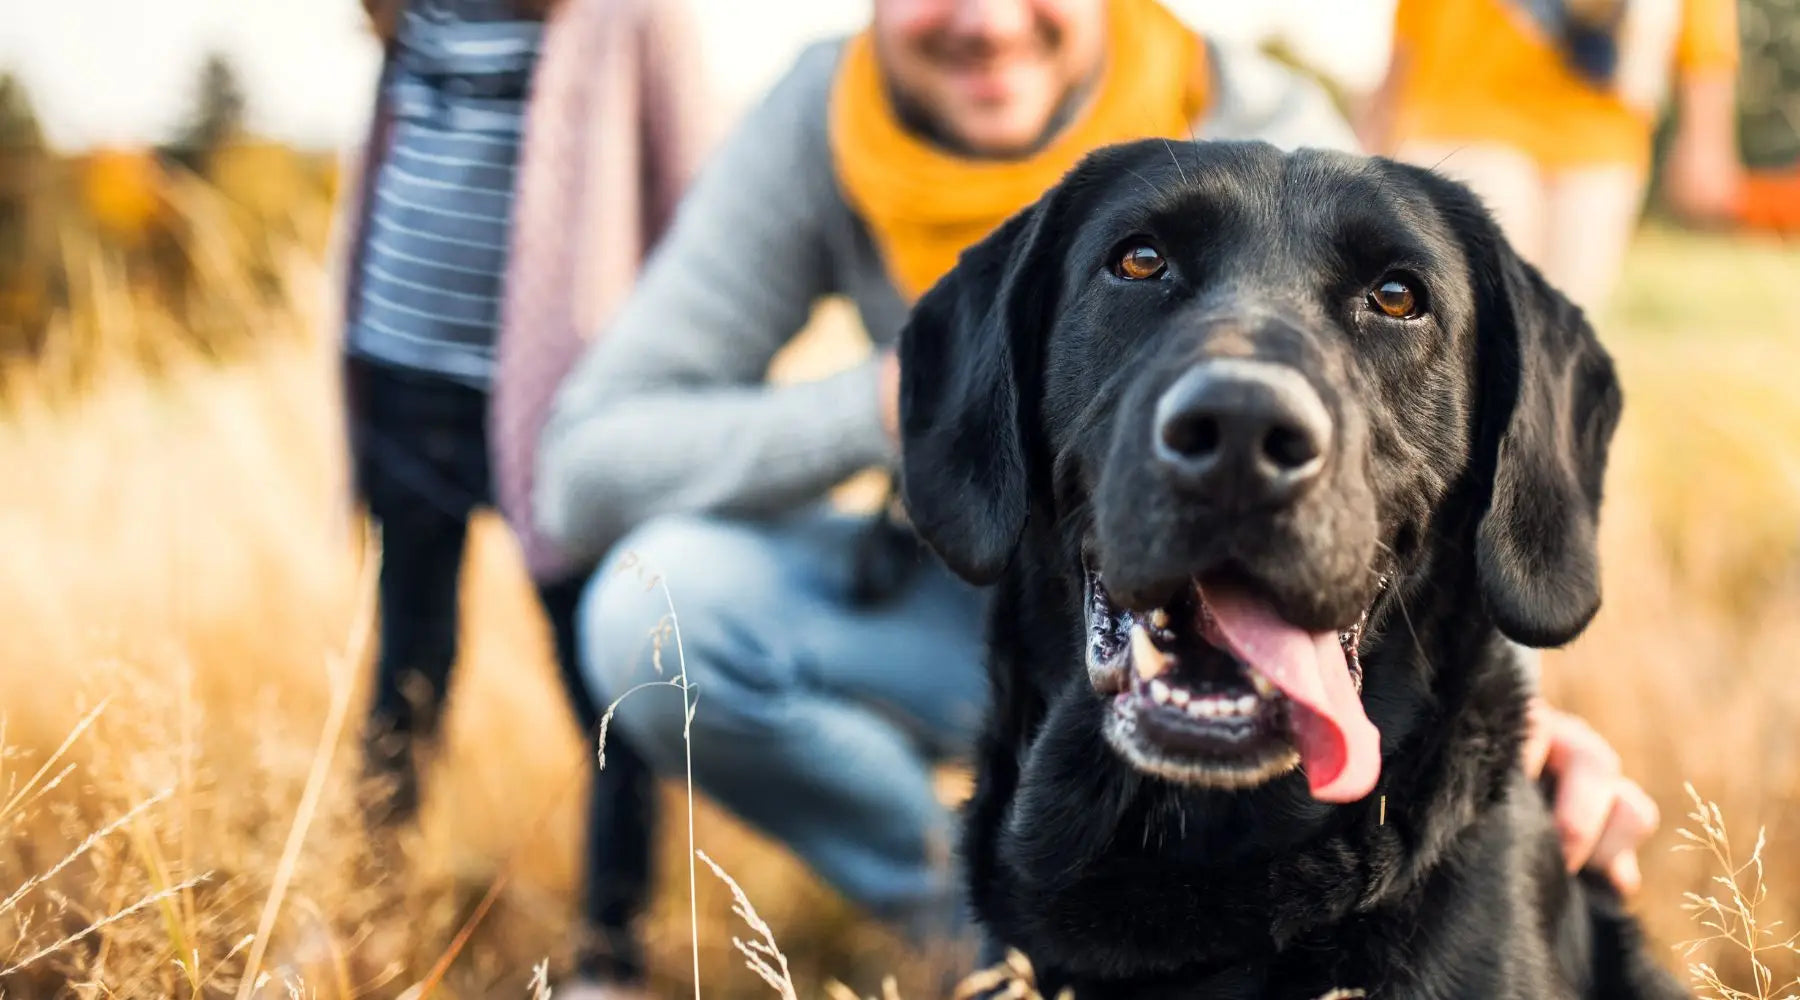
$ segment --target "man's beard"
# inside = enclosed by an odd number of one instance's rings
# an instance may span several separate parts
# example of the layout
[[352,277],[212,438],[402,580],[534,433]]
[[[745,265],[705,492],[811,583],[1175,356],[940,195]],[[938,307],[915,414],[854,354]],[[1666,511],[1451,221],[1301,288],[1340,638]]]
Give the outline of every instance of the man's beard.
[[911,134],[949,153],[970,159],[1017,160],[1029,158],[1050,144],[1077,116],[1098,84],[1102,69],[1097,69],[1082,80],[1068,87],[1059,98],[1056,107],[1037,137],[1023,147],[998,153],[973,149],[924,103],[905,93],[884,72],[883,79],[889,100],[902,127]]

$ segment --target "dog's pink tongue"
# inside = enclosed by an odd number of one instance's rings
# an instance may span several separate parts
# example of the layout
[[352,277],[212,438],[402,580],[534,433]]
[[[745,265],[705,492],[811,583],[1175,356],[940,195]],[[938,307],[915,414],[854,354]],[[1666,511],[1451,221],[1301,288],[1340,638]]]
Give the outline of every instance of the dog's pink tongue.
[[1314,797],[1327,802],[1352,802],[1369,795],[1379,776],[1381,763],[1378,731],[1366,716],[1336,632],[1309,633],[1282,620],[1264,601],[1234,587],[1206,586],[1200,592],[1224,645],[1242,662],[1281,690],[1289,701],[1293,736]]

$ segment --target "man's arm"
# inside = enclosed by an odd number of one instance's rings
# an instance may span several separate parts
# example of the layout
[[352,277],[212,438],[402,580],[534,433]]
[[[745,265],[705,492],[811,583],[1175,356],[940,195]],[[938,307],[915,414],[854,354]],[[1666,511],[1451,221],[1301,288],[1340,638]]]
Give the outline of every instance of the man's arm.
[[838,198],[825,142],[825,110],[835,51],[811,49],[704,169],[621,311],[563,384],[540,445],[535,516],[540,529],[571,555],[596,560],[622,533],[653,515],[686,511],[777,512],[819,496],[855,471],[889,459],[891,448],[878,411],[878,361],[822,380],[776,387],[764,382],[769,360],[803,326],[817,300],[833,288],[832,260],[819,223]]

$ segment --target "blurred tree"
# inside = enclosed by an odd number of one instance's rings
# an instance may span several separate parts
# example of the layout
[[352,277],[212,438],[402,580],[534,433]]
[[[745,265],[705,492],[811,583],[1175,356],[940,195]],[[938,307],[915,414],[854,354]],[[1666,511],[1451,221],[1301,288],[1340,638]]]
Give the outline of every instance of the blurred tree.
[[126,249],[137,249],[150,239],[167,209],[164,195],[167,179],[160,163],[147,151],[124,149],[98,149],[74,160],[87,220],[95,225],[106,244]]
[[1800,0],[1742,0],[1741,10],[1744,59],[1739,80],[1739,125],[1744,162],[1752,167],[1778,167],[1800,164]]
[[1800,0],[1743,0],[1740,6],[1743,54],[1740,81],[1740,141],[1746,164],[1754,168],[1768,168],[1800,165]]
[[1773,232],[1800,233],[1800,0],[1742,0],[1743,69],[1740,78],[1740,144],[1744,162],[1751,168],[1740,196],[1739,222],[1749,227]]
[[46,180],[46,154],[42,133],[25,84],[11,74],[0,74],[0,357],[29,349],[30,337],[41,327],[48,311],[48,219],[39,197]]
[[158,150],[163,157],[197,173],[204,173],[214,153],[242,135],[246,104],[245,96],[236,72],[226,56],[215,52],[208,56],[202,66],[196,85],[189,118],[180,128],[173,140]]
[[0,73],[0,151],[10,153],[18,151],[39,152],[43,147],[43,136],[28,92],[23,82],[10,73]]

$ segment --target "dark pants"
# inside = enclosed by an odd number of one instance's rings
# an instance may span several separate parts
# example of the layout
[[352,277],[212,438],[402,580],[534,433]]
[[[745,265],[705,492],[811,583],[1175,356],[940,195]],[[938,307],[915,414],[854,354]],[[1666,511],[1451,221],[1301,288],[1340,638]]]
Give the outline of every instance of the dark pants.
[[[413,745],[436,735],[457,651],[459,576],[471,513],[491,501],[491,482],[486,435],[487,394],[429,374],[352,360],[349,369],[357,417],[354,432],[357,481],[371,517],[381,526],[382,558],[379,584],[381,617],[378,669],[367,735],[368,765],[391,779],[395,794],[380,810],[387,819],[406,819],[418,805]],[[642,954],[631,925],[645,903],[651,862],[648,848],[655,807],[654,783],[644,763],[616,731],[608,735],[606,770],[594,773],[586,849],[588,865],[583,907],[584,940],[577,956],[580,973],[598,978],[632,980],[642,976]],[[539,599],[552,627],[560,679],[588,743],[591,764],[602,710],[579,670],[575,620],[584,578],[538,586]]]

